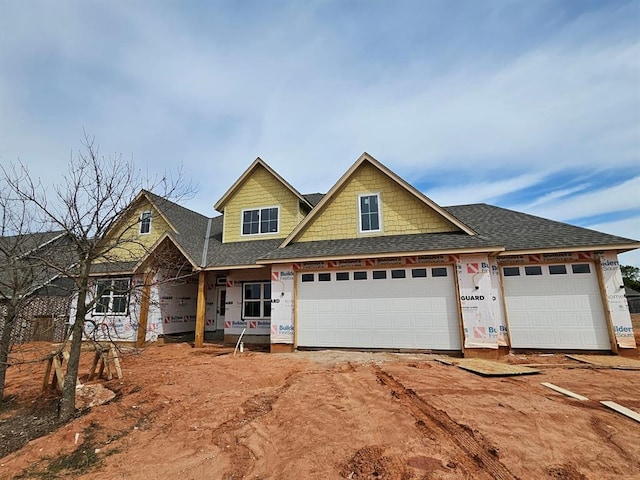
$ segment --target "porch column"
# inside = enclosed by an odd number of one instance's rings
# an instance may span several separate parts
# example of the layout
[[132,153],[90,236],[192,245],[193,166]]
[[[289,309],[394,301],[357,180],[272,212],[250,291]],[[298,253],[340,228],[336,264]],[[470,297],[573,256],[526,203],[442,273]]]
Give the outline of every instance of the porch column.
[[140,309],[140,315],[137,333],[136,343],[136,347],[140,348],[145,344],[149,309],[151,290],[151,285],[154,274],[153,272],[147,272],[144,276],[142,290]]
[[203,346],[205,321],[206,307],[206,271],[199,271],[198,284],[197,307],[196,315],[195,336],[195,347],[200,348]]

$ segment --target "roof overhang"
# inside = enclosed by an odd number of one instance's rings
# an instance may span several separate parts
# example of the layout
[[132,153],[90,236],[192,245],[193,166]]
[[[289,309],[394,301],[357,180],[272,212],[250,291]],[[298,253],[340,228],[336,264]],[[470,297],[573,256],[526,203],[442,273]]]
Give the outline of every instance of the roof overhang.
[[266,265],[269,264],[294,263],[321,261],[340,260],[372,259],[394,257],[426,256],[449,255],[472,254],[487,254],[494,255],[502,253],[505,247],[488,247],[486,248],[472,248],[452,249],[424,250],[397,252],[371,253],[348,255],[318,256],[314,257],[299,257],[272,259],[259,259],[257,263]]

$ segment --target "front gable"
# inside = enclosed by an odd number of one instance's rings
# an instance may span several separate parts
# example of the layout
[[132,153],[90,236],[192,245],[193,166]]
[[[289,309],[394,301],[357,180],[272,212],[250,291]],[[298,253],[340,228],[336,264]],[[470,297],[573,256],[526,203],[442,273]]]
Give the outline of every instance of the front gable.
[[[305,199],[260,159],[257,159],[214,207],[224,214],[224,221],[222,242],[226,243],[253,240],[262,240],[280,238],[285,238],[293,230],[309,211],[311,207]],[[254,226],[258,231],[247,230],[246,219],[253,214],[255,215]],[[267,224],[270,217],[271,225]]]
[[143,192],[133,201],[131,205],[114,224],[106,235],[102,243],[105,252],[102,261],[112,261],[134,262],[142,259],[165,233],[175,231],[172,227]]
[[[299,242],[358,238],[365,237],[433,233],[463,232],[474,233],[433,202],[388,170],[367,154],[363,154],[350,170],[342,177],[299,227],[285,242],[285,245],[294,241]],[[363,211],[362,197],[367,197],[377,200],[378,224],[364,228],[362,223]]]

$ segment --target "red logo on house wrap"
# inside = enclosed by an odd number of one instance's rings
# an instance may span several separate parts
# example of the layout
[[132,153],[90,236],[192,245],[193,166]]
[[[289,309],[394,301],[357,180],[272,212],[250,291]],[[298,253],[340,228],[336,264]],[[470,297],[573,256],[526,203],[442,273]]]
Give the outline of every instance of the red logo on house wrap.
[[257,328],[257,321],[250,321],[249,323],[249,327],[250,329]]
[[339,264],[335,261],[328,261],[327,263],[329,268],[336,268],[338,265]]
[[170,322],[170,316],[165,316],[164,318],[164,322],[165,324],[169,324]]
[[226,287],[233,287],[234,285],[234,281],[232,280],[227,280],[226,283]]
[[224,326],[225,329],[230,329],[231,327],[231,321],[225,321]]
[[540,262],[541,260],[541,256],[539,255],[528,255],[528,260],[531,262]]
[[590,252],[578,252],[577,256],[579,260],[589,260],[592,258]]
[[297,263],[293,263],[295,264],[292,264],[292,269],[295,271],[299,270],[301,268],[301,264]]
[[278,331],[277,325],[271,325],[271,335],[275,335],[279,332]]
[[460,259],[457,255],[449,255],[448,257],[448,261],[450,262],[457,263],[461,260]]
[[405,261],[406,261],[407,264],[416,264],[417,262],[417,258],[415,257],[406,257]]
[[372,259],[366,259],[365,262],[365,266],[374,266],[376,265],[376,261]]
[[206,325],[210,326],[212,325],[212,321],[211,319],[207,319],[206,321]]
[[472,274],[479,273],[479,264],[477,263],[468,263],[467,266],[467,273]]
[[486,338],[486,331],[485,327],[481,327],[477,326],[473,328],[474,336],[474,338]]
[[183,316],[183,323],[189,322],[189,316]]
[[271,280],[274,281],[278,281],[279,279],[279,272],[276,271],[271,273]]

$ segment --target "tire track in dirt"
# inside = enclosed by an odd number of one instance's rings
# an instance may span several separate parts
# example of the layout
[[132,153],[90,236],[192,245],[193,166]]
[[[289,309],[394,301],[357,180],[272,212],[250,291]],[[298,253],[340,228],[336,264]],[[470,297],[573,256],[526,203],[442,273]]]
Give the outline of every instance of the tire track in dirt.
[[424,431],[444,434],[445,438],[449,438],[471,458],[466,466],[472,470],[479,467],[487,474],[496,480],[515,480],[519,479],[498,459],[495,448],[476,438],[468,427],[459,424],[449,417],[447,413],[432,406],[411,389],[407,388],[390,374],[377,365],[372,366],[380,383],[390,389],[393,396],[400,402],[407,407]]
[[255,458],[251,449],[242,443],[238,431],[272,411],[272,405],[291,387],[294,377],[300,372],[294,372],[287,376],[283,385],[270,391],[252,396],[241,405],[242,410],[234,416],[217,427],[211,433],[213,443],[223,452],[230,456],[230,469],[223,473],[220,478],[224,480],[232,480],[245,478],[251,468]]

